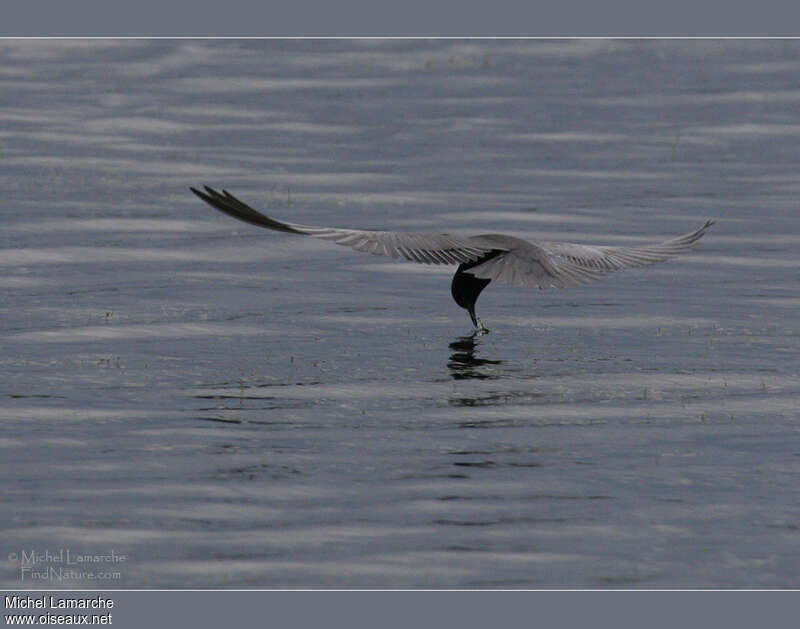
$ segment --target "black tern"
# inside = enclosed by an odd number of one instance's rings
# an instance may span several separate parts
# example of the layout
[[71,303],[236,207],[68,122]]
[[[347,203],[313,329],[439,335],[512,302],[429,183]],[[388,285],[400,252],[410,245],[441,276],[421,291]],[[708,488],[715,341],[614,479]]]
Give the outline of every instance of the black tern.
[[279,221],[264,215],[247,205],[225,190],[219,192],[205,185],[205,192],[190,187],[195,195],[216,209],[237,219],[261,227],[283,232],[310,236],[350,247],[356,250],[426,264],[458,265],[451,286],[451,293],[456,303],[467,311],[475,327],[482,332],[487,331],[475,312],[475,304],[482,290],[493,280],[520,286],[544,288],[576,286],[600,279],[614,271],[657,263],[688,251],[715,221],[709,220],[699,229],[679,237],[655,244],[628,247],[592,246],[562,242],[530,241],[502,234],[488,234],[466,237],[441,234],[348,229],[302,225]]

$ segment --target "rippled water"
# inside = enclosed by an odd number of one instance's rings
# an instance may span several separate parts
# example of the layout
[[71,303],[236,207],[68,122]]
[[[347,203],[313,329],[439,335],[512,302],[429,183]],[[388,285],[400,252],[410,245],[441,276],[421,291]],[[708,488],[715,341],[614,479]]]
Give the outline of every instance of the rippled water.
[[[0,467],[2,490],[0,583],[6,588],[275,588],[798,587],[800,527],[800,393],[798,117],[800,42],[792,41],[102,41],[0,41],[0,334]],[[472,234],[490,232],[600,244],[643,243],[686,233],[710,216],[719,220],[693,253],[664,265],[619,274],[595,285],[564,291],[532,291],[491,285],[477,305],[492,333],[474,338],[467,315],[449,299],[450,268],[429,268],[383,260],[324,243],[256,229],[214,212],[187,191],[202,183],[224,188],[279,217],[300,223]],[[98,574],[58,579],[51,571],[64,549],[73,556],[102,555]]]

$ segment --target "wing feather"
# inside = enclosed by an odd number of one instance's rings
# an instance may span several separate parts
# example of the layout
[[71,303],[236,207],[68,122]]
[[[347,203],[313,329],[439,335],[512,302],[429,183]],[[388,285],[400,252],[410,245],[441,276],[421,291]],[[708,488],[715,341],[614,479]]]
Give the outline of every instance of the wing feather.
[[279,221],[264,215],[247,205],[225,190],[219,192],[207,186],[201,191],[191,187],[192,192],[214,208],[237,219],[257,226],[282,232],[305,235],[333,242],[360,251],[427,264],[457,264],[471,262],[480,258],[493,249],[476,243],[468,238],[448,235],[348,229],[302,225]]
[[709,219],[702,227],[685,235],[656,244],[628,247],[593,246],[558,242],[529,242],[517,239],[507,238],[513,244],[505,251],[483,263],[473,266],[468,272],[479,278],[542,288],[556,287],[560,288],[574,286],[598,280],[615,271],[658,263],[688,251],[715,221]]

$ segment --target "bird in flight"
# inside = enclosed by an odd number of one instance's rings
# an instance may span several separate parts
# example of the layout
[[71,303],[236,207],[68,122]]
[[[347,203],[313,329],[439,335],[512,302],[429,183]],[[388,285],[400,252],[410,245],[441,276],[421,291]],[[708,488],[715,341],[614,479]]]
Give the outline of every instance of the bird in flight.
[[660,243],[627,247],[593,246],[561,242],[529,241],[503,234],[488,234],[466,237],[443,234],[349,229],[303,225],[279,221],[264,215],[247,205],[225,190],[219,192],[205,185],[203,191],[190,187],[195,195],[216,209],[237,219],[264,228],[323,239],[360,251],[427,264],[458,265],[451,286],[451,294],[458,305],[466,310],[479,332],[488,332],[475,312],[475,304],[482,290],[493,280],[520,286],[544,288],[576,286],[600,279],[614,271],[657,263],[688,251],[714,222],[710,220],[693,232]]

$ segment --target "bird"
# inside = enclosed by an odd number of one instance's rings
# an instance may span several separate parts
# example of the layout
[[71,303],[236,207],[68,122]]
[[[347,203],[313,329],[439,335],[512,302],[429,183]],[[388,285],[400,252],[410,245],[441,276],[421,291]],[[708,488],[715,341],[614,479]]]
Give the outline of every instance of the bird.
[[451,283],[451,293],[455,302],[466,310],[477,331],[483,333],[489,332],[475,312],[476,300],[491,281],[541,289],[572,287],[598,280],[615,271],[658,263],[688,251],[715,222],[712,218],[693,232],[659,243],[635,246],[594,246],[564,242],[528,241],[514,236],[499,234],[485,234],[473,236],[427,233],[368,230],[302,225],[270,218],[244,203],[224,189],[220,192],[204,185],[204,191],[189,187],[195,195],[219,211],[250,224],[276,231],[307,236],[330,241],[360,251],[425,264],[458,265]]

